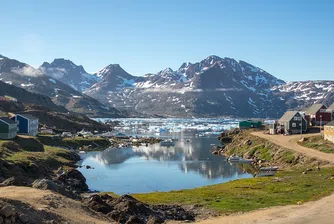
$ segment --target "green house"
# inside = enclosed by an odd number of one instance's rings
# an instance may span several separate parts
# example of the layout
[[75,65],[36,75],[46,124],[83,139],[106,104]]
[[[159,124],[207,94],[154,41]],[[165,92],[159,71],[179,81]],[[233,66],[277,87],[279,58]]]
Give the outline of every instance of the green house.
[[14,121],[6,117],[0,117],[0,139],[12,139],[16,137],[18,129],[18,124]]
[[239,124],[239,128],[242,129],[256,128],[260,128],[262,126],[262,122],[261,121],[253,120],[246,120],[244,121],[240,121]]

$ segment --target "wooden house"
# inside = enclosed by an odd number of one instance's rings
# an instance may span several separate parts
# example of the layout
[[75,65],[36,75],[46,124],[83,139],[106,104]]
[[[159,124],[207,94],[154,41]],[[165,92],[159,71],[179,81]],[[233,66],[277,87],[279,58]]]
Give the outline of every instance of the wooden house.
[[0,117],[0,139],[12,139],[16,137],[18,129],[18,124],[14,121],[6,117]]
[[324,139],[330,141],[334,143],[334,121],[332,121],[328,123],[324,126]]
[[11,119],[18,123],[18,129],[19,127],[18,133],[32,136],[36,136],[38,133],[38,122],[39,122],[38,118],[35,117],[29,114],[18,114],[11,118]]
[[314,104],[307,110],[305,114],[310,116],[310,124],[313,126],[319,125],[323,125],[329,123],[332,119],[332,114],[325,105],[321,104]]
[[285,134],[296,134],[300,133],[305,132],[308,130],[308,124],[306,120],[300,112],[296,111],[287,111],[278,121],[278,126],[277,128],[279,129],[278,133]]

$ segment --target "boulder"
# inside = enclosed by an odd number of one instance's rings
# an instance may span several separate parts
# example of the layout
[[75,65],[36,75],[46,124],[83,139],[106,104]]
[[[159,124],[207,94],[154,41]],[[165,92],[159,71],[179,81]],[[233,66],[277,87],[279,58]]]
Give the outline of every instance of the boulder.
[[105,194],[103,195],[94,195],[87,199],[86,203],[89,208],[95,211],[100,212],[104,214],[109,218],[119,223],[126,223],[130,224],[134,223],[139,224],[145,223],[158,224],[162,223],[167,220],[194,220],[194,214],[191,212],[185,211],[182,207],[174,205],[149,205],[141,202],[129,195],[124,195],[118,198],[111,197],[110,195]]
[[12,216],[16,214],[16,213],[15,209],[8,205],[5,205],[0,211],[0,215],[7,218]]
[[20,176],[13,176],[15,177],[11,177],[3,181],[0,185],[1,186],[28,186],[30,181],[28,177]]
[[86,179],[82,174],[81,172],[75,169],[71,169],[71,170],[65,172],[58,177],[57,180],[63,183],[74,191],[83,192],[88,191],[88,186],[86,183]]
[[29,222],[29,218],[25,215],[24,214],[20,214],[18,218],[23,224],[24,222],[24,224]]
[[32,187],[35,188],[45,190],[50,190],[58,192],[59,190],[58,186],[54,183],[54,181],[46,179],[37,179],[39,180],[35,180],[32,184]]

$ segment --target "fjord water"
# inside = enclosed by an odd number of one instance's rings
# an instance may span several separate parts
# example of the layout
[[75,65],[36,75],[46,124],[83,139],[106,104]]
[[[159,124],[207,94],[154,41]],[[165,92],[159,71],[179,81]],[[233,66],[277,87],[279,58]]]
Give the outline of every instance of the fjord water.
[[252,175],[244,172],[236,165],[229,164],[224,157],[212,155],[210,151],[211,144],[220,144],[216,135],[199,137],[198,134],[194,135],[194,130],[190,131],[181,130],[179,133],[159,133],[163,139],[172,137],[179,139],[175,142],[175,146],[168,147],[157,144],[147,146],[131,147],[117,149],[111,148],[101,152],[92,152],[82,155],[82,160],[79,165],[91,165],[94,169],[79,168],[87,180],[87,183],[91,190],[114,192],[118,194],[135,193],[141,193],[159,191],[166,191],[192,188],[226,182],[237,179],[251,177]]

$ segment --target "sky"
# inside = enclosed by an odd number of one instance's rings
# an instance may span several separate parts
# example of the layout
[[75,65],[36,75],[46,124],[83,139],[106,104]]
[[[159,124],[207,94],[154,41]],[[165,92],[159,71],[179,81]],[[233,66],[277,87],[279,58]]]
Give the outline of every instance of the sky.
[[273,0],[165,0],[124,0],[120,1],[106,0],[62,0],[52,1],[0,0],[0,54],[26,63],[38,68],[44,61],[52,62],[54,58],[64,58],[72,60],[75,64],[83,65],[87,72],[95,72],[110,64],[119,64],[130,74],[139,76],[149,73],[155,73],[168,67],[174,70],[179,68],[183,62],[197,62],[211,55],[239,59],[259,67],[277,77],[287,81],[302,80],[334,80],[334,1],[310,0],[277,1]]

